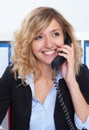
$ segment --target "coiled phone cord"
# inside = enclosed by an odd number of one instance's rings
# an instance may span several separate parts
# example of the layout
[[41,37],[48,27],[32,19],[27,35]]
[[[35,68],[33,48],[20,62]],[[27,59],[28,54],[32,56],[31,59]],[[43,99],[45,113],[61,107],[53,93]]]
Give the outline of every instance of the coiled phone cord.
[[70,129],[71,130],[76,130],[71,119],[70,114],[66,105],[63,98],[60,87],[59,83],[61,82],[61,78],[58,84],[58,82],[57,79],[52,79],[54,80],[54,84],[56,88],[58,97],[59,100],[58,100],[63,111],[65,116],[65,118]]

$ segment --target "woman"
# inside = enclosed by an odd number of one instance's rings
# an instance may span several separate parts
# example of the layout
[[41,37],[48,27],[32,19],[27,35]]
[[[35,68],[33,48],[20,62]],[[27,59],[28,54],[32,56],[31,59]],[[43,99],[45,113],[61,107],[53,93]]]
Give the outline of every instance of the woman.
[[[19,30],[15,34],[15,39],[13,43],[13,52],[11,58],[11,65],[7,67],[5,72],[0,80],[0,124],[3,119],[10,104],[12,109],[12,130],[64,130],[89,129],[89,93],[88,95],[89,89],[89,72],[87,67],[81,63],[82,50],[73,34],[73,29],[70,23],[58,12],[54,9],[49,7],[40,7],[35,9],[29,14],[27,16],[24,20]],[[58,68],[56,72],[51,66],[52,61],[54,60],[56,56],[60,56],[64,58],[63,62]],[[71,42],[72,43],[66,43]],[[69,41],[68,39],[69,36]]]

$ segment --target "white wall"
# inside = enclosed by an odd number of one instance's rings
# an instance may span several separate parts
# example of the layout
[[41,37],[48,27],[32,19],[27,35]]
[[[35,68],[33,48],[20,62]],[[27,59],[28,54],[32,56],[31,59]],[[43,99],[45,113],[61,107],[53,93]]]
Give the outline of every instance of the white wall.
[[59,10],[69,21],[73,25],[76,32],[89,32],[89,18],[88,14],[89,10],[89,0],[0,0],[0,40],[7,40],[11,39],[11,37],[13,33],[19,26],[21,22],[28,12],[32,10],[34,8],[40,6],[50,6],[55,8]]

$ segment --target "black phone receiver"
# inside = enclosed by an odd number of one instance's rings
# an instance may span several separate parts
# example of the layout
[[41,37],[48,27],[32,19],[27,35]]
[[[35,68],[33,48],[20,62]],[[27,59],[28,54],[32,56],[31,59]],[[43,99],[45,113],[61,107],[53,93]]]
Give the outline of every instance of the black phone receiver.
[[[56,58],[52,61],[51,66],[54,71],[58,71],[56,70],[58,69],[60,65],[64,63],[66,59],[64,57],[60,56],[56,56]],[[71,43],[72,41],[68,33],[66,33],[64,39],[64,43],[70,46],[71,46]]]

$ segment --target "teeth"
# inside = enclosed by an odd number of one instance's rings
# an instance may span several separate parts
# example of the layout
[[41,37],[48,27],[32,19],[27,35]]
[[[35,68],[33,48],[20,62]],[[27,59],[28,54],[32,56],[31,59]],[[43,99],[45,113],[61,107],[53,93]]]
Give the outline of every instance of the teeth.
[[44,54],[52,54],[56,51],[47,51],[49,52],[44,52]]

